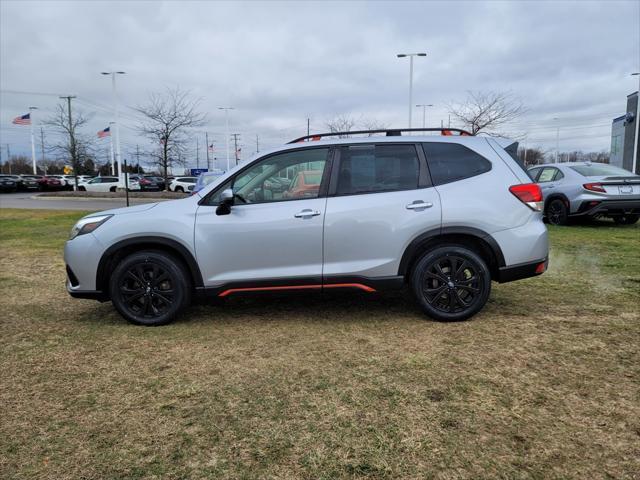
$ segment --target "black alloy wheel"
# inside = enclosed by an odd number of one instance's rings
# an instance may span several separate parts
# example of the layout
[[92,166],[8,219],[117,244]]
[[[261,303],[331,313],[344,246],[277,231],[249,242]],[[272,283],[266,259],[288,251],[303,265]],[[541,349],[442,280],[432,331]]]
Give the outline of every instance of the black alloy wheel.
[[412,273],[411,282],[413,292],[424,312],[432,318],[442,321],[458,321],[467,319],[482,309],[489,297],[491,286],[491,277],[487,265],[479,255],[465,247],[453,245],[439,247],[424,255],[418,262]]
[[555,225],[567,225],[568,221],[568,210],[563,200],[556,198],[551,201],[548,205],[546,210],[546,214],[547,220],[550,224]]
[[163,325],[172,321],[177,315],[190,302],[190,289],[187,272],[181,262],[165,252],[155,251],[147,251],[133,254],[125,258],[114,270],[110,283],[110,291],[112,302],[119,313],[129,321],[136,324],[151,326]]

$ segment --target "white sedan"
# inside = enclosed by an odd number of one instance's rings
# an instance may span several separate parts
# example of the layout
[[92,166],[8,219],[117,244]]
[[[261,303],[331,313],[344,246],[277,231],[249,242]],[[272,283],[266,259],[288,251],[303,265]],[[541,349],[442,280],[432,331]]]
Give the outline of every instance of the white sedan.
[[117,190],[118,182],[119,181],[118,177],[104,176],[99,176],[87,181],[79,182],[78,189],[79,191],[100,192],[114,192]]
[[169,184],[169,190],[176,192],[182,192],[182,193],[191,191],[194,187],[196,182],[196,177],[177,177]]

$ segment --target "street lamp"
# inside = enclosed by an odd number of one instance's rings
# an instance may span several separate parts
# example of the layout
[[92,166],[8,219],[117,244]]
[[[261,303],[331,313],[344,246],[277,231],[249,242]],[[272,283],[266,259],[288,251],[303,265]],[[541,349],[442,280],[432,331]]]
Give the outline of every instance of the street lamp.
[[637,174],[638,172],[638,152],[639,148],[640,124],[640,72],[635,72],[630,75],[633,76],[637,76],[639,81],[637,96],[637,103],[635,123],[636,123],[635,136],[633,157],[632,170],[631,168],[632,173]]
[[228,172],[230,169],[229,146],[229,139],[230,135],[229,128],[229,118],[228,114],[229,110],[234,110],[234,107],[218,107],[219,110],[224,110],[225,112],[226,128],[226,155],[227,167],[226,171]]
[[[556,141],[556,146],[555,163],[558,163],[559,153],[559,123],[557,124]],[[559,121],[559,119],[558,117],[554,117],[553,120],[555,121]]]
[[119,186],[121,187],[123,182],[120,144],[119,125],[119,108],[116,87],[116,75],[124,75],[125,71],[114,71],[110,72],[101,72],[102,75],[110,75],[112,79],[112,92],[114,105],[115,129],[115,155],[118,168]]
[[426,107],[432,107],[435,105],[431,104],[417,104],[416,106],[417,108],[422,107],[423,109],[423,118],[422,127],[425,128],[426,128]]
[[31,105],[29,108],[30,116],[29,114],[30,126],[31,147],[32,159],[33,172],[35,176],[37,172],[35,150],[34,127],[34,120],[33,111],[39,108]]
[[398,59],[399,58],[409,57],[410,61],[409,80],[409,118],[408,125],[411,129],[412,121],[412,95],[413,73],[413,58],[417,56],[424,57],[428,54],[424,53],[402,53],[397,55]]

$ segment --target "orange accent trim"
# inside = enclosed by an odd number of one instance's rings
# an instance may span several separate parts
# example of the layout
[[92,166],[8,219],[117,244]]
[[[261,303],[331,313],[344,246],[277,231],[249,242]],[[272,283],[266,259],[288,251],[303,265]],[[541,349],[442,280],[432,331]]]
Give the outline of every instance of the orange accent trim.
[[356,288],[369,292],[373,292],[377,291],[373,288],[362,284],[356,283],[346,283],[344,284],[326,284],[322,287],[327,288]]
[[375,292],[376,290],[371,287],[357,283],[346,283],[344,284],[327,284],[323,285],[319,284],[303,285],[281,286],[252,287],[227,289],[218,295],[220,297],[225,297],[233,293],[243,292],[260,291],[296,290],[305,289],[337,288],[357,288],[369,292]]

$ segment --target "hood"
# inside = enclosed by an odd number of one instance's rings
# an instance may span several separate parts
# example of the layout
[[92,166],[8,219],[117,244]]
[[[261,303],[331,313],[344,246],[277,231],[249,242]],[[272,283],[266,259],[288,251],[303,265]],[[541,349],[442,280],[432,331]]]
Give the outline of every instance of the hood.
[[128,207],[114,209],[101,211],[94,214],[89,215],[89,216],[110,214],[115,215],[120,215],[125,214],[136,213],[146,211],[151,209],[158,205],[158,202],[152,203],[132,206]]

